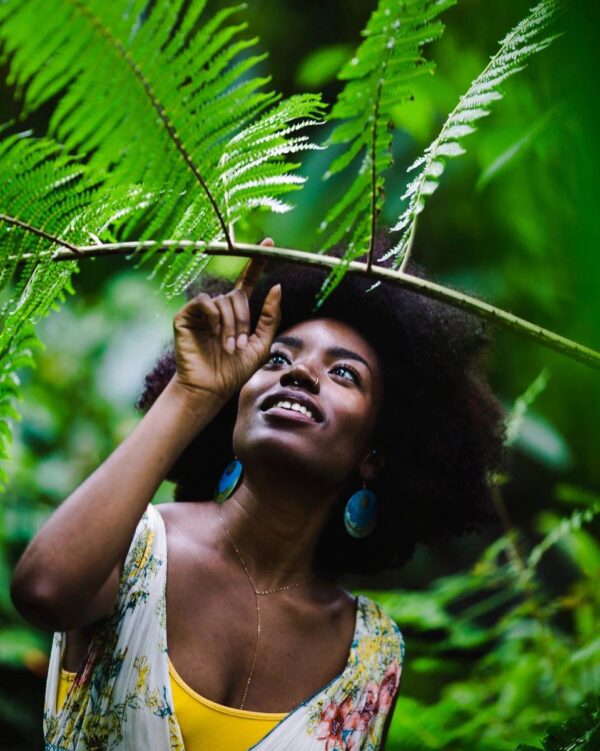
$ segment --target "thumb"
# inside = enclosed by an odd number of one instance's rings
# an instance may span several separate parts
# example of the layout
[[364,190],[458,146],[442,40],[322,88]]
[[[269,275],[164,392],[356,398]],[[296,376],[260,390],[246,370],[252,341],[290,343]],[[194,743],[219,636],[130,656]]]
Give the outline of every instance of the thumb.
[[256,326],[254,334],[259,340],[263,346],[268,347],[275,335],[280,323],[281,317],[281,309],[280,305],[281,299],[281,285],[276,283],[269,291],[264,301],[261,313]]

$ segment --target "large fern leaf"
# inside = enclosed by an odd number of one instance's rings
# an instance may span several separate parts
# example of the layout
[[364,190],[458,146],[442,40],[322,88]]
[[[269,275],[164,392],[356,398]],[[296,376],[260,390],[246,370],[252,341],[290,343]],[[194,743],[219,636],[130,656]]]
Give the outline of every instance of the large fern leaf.
[[144,197],[137,191],[113,189],[113,201],[102,200],[101,180],[93,170],[67,154],[64,148],[47,139],[33,139],[27,134],[17,134],[0,143],[0,293],[3,299],[0,311],[0,457],[6,457],[11,435],[10,420],[18,418],[13,401],[19,397],[17,368],[34,365],[33,353],[40,345],[35,336],[34,325],[62,302],[68,292],[72,292],[71,277],[78,269],[78,261],[51,262],[56,250],[67,248],[77,253],[78,245],[107,232],[125,220],[135,204],[141,209],[145,203]]
[[492,104],[503,97],[500,87],[510,76],[523,69],[526,60],[534,54],[545,49],[558,35],[542,36],[562,8],[562,0],[542,0],[531,11],[500,43],[500,48],[480,75],[476,78],[448,117],[436,139],[427,147],[423,155],[408,168],[409,172],[419,168],[418,174],[409,184],[402,198],[409,201],[407,207],[392,231],[402,231],[400,240],[381,260],[395,255],[398,263],[404,265],[409,255],[413,240],[418,216],[423,211],[427,198],[435,192],[445,168],[446,160],[464,154],[462,140],[476,130],[475,123],[489,114]]
[[[368,252],[371,261],[377,218],[384,200],[384,173],[391,167],[392,109],[413,96],[416,78],[433,72],[434,64],[423,57],[421,47],[441,35],[444,27],[437,18],[445,10],[455,4],[456,0],[381,0],[362,33],[366,37],[353,58],[340,70],[339,79],[348,81],[330,114],[330,120],[342,120],[329,137],[327,144],[347,144],[344,152],[333,161],[324,177],[328,178],[352,165],[359,156],[360,162],[355,179],[342,198],[328,213],[320,228],[327,235],[321,247],[322,253],[342,240],[348,246],[343,260],[349,262]],[[340,281],[346,268],[340,267],[325,281],[320,298],[321,303]]]
[[[229,217],[226,187],[230,195],[235,187],[230,174],[227,187],[221,177],[220,159],[230,140],[263,115],[282,139],[276,161],[280,163],[288,151],[297,152],[308,145],[295,138],[289,144],[282,135],[291,124],[290,118],[314,119],[321,110],[317,96],[298,96],[290,107],[276,107],[277,94],[261,91],[268,79],[248,75],[265,56],[251,53],[258,40],[243,38],[246,23],[233,24],[231,19],[240,8],[226,8],[201,23],[205,0],[175,0],[152,3],[142,0],[8,0],[0,5],[0,35],[6,57],[10,59],[12,80],[25,89],[26,112],[37,108],[58,92],[64,92],[50,122],[50,132],[72,152],[88,154],[90,166],[110,173],[105,186],[138,184],[155,197],[142,223],[127,225],[137,239],[193,237],[203,241],[226,240],[231,244],[231,224],[258,204],[278,208],[277,195],[298,186],[299,181],[289,175],[293,166],[273,168],[272,160],[255,169],[254,179],[262,182],[239,191],[234,215]],[[160,266],[174,262],[164,282],[174,294],[195,275],[206,261],[201,254],[174,257],[161,253]],[[278,174],[278,181],[271,180],[269,196],[264,192],[264,180]]]

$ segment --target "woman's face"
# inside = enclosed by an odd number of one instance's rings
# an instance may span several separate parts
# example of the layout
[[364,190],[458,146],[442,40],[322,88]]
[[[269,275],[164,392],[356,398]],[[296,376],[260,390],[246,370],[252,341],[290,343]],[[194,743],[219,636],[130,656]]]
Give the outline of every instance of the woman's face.
[[243,463],[249,460],[278,462],[278,466],[301,467],[304,472],[328,486],[339,486],[346,481],[373,447],[371,437],[383,398],[382,377],[378,357],[365,339],[351,327],[334,319],[320,318],[305,321],[290,328],[276,336],[271,347],[271,354],[264,366],[257,370],[241,389],[233,441],[234,451]]

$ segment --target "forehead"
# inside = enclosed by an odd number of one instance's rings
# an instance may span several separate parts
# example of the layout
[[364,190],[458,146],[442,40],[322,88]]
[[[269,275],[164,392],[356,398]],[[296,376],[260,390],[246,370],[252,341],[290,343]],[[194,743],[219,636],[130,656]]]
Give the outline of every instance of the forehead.
[[343,322],[330,318],[324,317],[306,320],[279,332],[278,336],[290,335],[302,339],[305,348],[312,348],[325,350],[333,346],[341,347],[351,350],[364,357],[374,369],[379,369],[379,358],[366,339],[355,329]]

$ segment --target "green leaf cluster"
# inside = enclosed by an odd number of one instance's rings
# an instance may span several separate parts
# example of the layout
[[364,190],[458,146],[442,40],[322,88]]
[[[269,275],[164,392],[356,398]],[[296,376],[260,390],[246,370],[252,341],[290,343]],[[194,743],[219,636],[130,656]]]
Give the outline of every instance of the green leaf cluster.
[[[424,591],[368,592],[398,621],[408,645],[401,688],[387,747],[391,751],[406,751],[417,748],[427,751],[514,751],[519,743],[535,743],[545,734],[544,751],[594,750],[598,739],[598,698],[600,694],[600,643],[596,629],[600,618],[600,599],[596,583],[600,570],[600,546],[594,537],[578,525],[567,525],[569,529],[562,538],[554,535],[554,527],[530,553],[528,561],[520,555],[528,543],[513,531],[490,544],[470,571],[437,579]],[[529,567],[532,554],[538,549],[553,550],[572,575],[566,590],[552,592],[543,578]],[[427,686],[436,687],[435,701],[420,699],[419,694]],[[589,522],[600,514],[600,497],[587,515]],[[590,550],[596,562],[589,568]],[[581,709],[587,698],[589,707]]]
[[450,114],[436,139],[428,146],[423,155],[408,168],[409,172],[419,169],[417,176],[413,178],[402,197],[408,201],[407,207],[391,231],[402,231],[401,239],[385,257],[395,256],[403,267],[408,258],[414,236],[418,216],[425,207],[426,201],[437,189],[448,159],[458,157],[465,153],[462,143],[464,138],[476,131],[476,121],[489,115],[492,104],[502,98],[501,85],[510,77],[523,69],[526,59],[543,50],[555,39],[556,35],[544,36],[548,27],[562,9],[562,0],[542,0],[531,11],[529,15],[501,40],[499,49],[482,72],[476,78]]
[[[411,0],[399,3],[392,0],[381,0],[363,32],[365,39],[353,57],[341,70],[338,77],[346,83],[328,119],[334,121],[343,120],[332,131],[326,145],[343,144],[345,149],[330,165],[323,177],[327,179],[350,166],[360,156],[360,163],[354,180],[340,201],[328,212],[319,229],[328,233],[321,247],[323,252],[342,240],[346,242],[344,260],[351,261],[371,251],[376,229],[376,221],[384,202],[384,174],[392,164],[391,146],[393,130],[392,123],[392,110],[401,103],[414,98],[415,84],[419,77],[433,72],[434,64],[423,57],[421,47],[442,35],[443,26],[437,17],[457,0]],[[345,269],[343,265],[336,269],[322,290],[323,300],[343,277]]]

